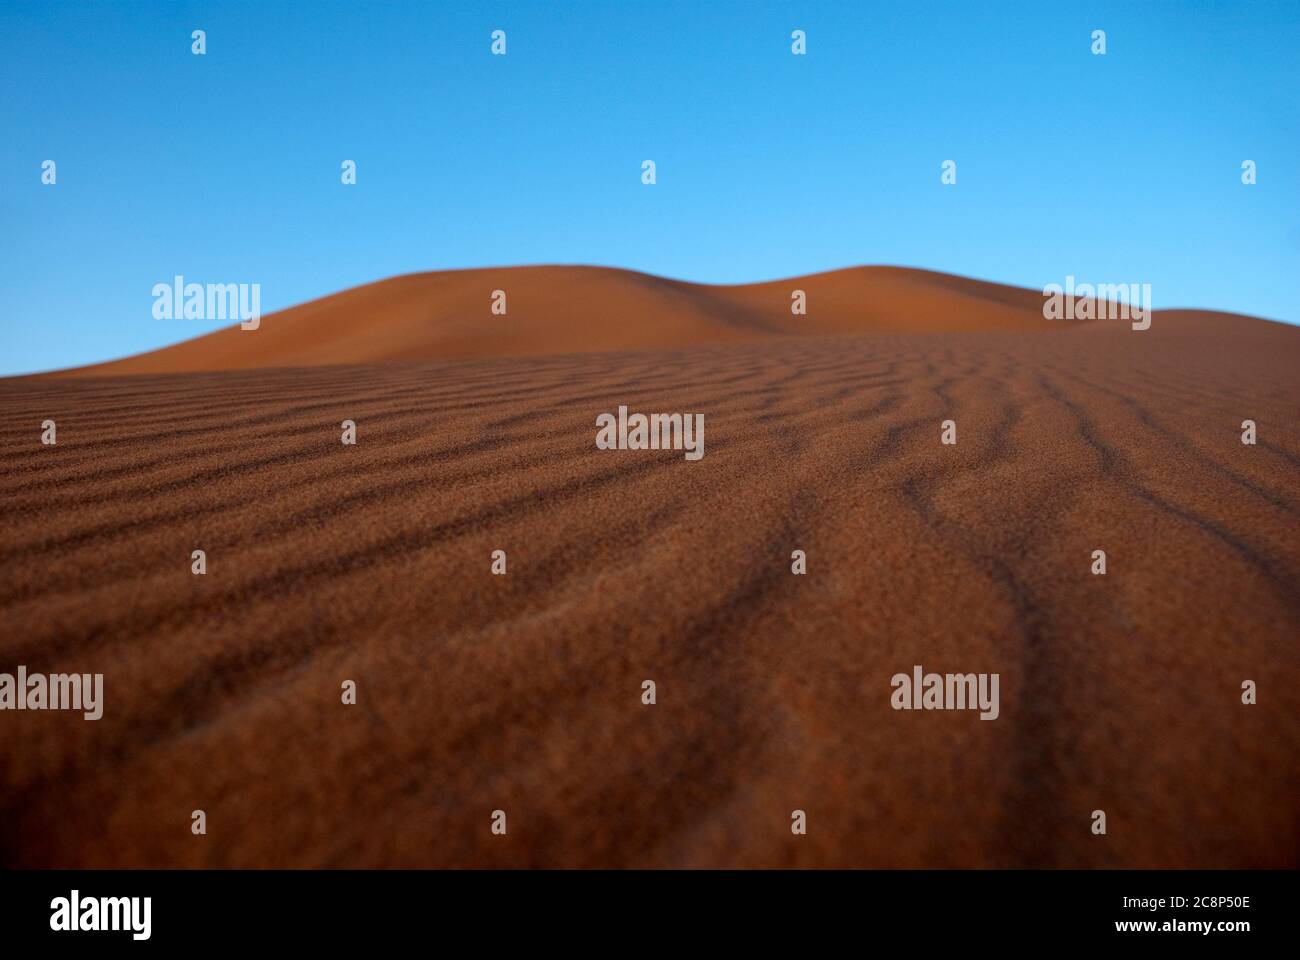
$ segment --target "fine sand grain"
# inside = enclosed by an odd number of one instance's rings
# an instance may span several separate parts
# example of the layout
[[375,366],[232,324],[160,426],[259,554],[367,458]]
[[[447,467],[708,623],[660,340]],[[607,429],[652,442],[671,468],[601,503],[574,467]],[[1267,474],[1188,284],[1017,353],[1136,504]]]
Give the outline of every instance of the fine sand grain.
[[[231,331],[72,376],[0,380],[0,486],[6,511],[0,549],[0,670],[104,673],[104,719],[54,712],[0,713],[0,863],[9,866],[1300,866],[1300,330],[1233,315],[1164,311],[1140,334],[1123,323],[1046,324],[1037,294],[914,271],[851,271],[741,288],[708,288],[613,271],[539,268],[402,277],[265,318],[259,332]],[[594,418],[623,404],[636,411],[705,413],[706,454],[596,450]],[[912,669],[1001,674],[1001,715],[890,709],[890,677]],[[792,286],[809,290],[808,318],[789,315]],[[507,317],[487,313],[492,288],[511,291]],[[492,550],[508,552],[508,575],[489,574]],[[58,446],[39,444],[44,419],[58,422]],[[341,420],[357,421],[357,446],[339,443]],[[942,420],[957,421],[958,445],[939,444]],[[1089,574],[1093,549],[1107,551],[1108,575]],[[807,551],[808,575],[791,575],[792,550]],[[340,683],[356,680],[358,705],[340,704]],[[1240,443],[1242,420],[1257,421],[1258,445]],[[808,835],[791,835],[793,809],[807,811]],[[190,574],[194,548],[208,552],[207,575]],[[208,835],[190,834],[193,809],[207,812]],[[508,835],[489,832],[495,809],[507,811]],[[1258,705],[1241,704],[1242,681],[1258,684]],[[1096,809],[1107,812],[1107,836],[1089,832]],[[645,679],[657,682],[657,705],[640,703]]]

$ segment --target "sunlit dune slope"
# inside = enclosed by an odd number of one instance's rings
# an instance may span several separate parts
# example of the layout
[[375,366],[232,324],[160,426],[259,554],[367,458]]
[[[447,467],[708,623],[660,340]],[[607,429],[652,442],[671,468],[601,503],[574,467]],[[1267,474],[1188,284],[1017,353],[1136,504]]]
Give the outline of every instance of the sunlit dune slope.
[[[861,267],[748,285],[714,286],[683,282],[625,270],[577,266],[536,266],[449,271],[404,275],[357,287],[263,317],[259,330],[245,331],[236,326],[149,353],[68,372],[77,375],[175,372],[548,355],[725,344],[788,336],[896,333],[1051,330],[1074,325],[1044,319],[1040,292],[909,268]],[[507,314],[492,314],[492,294],[496,289],[506,292]],[[807,314],[791,313],[793,291],[806,293]]]

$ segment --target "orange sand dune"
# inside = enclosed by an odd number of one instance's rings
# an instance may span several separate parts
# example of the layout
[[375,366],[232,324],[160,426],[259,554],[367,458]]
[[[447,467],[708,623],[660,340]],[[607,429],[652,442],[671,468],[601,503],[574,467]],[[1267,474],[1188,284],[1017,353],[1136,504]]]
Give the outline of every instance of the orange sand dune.
[[[258,331],[233,327],[137,357],[75,370],[75,374],[148,373],[521,356],[667,348],[746,342],[769,337],[860,333],[1059,329],[1063,324],[1043,319],[1041,293],[955,276],[897,267],[862,267],[737,287],[693,284],[630,271],[595,267],[540,266],[450,271],[400,276],[338,293],[264,317]],[[809,299],[807,316],[791,315],[791,291],[801,288]],[[497,288],[506,291],[508,312],[503,316],[490,313],[490,296]]]
[[[230,331],[70,377],[0,380],[0,670],[103,672],[104,718],[38,711],[0,714],[0,865],[19,866],[1298,866],[1300,858],[1300,329],[1220,313],[1165,312],[1142,334],[1115,323],[1045,325],[1037,294],[915,271],[870,268],[745,287],[702,287],[611,270],[542,268],[404,276],[267,317],[260,332]],[[706,454],[595,449],[595,417],[624,403],[637,410],[705,413]],[[891,709],[891,676],[920,664],[926,671],[999,673],[1001,715]],[[789,316],[789,287],[809,291],[809,317]],[[488,293],[508,288],[508,318],[488,314]],[[41,446],[39,423],[57,420],[58,445]],[[341,420],[357,421],[358,445],[340,444]],[[1258,445],[1239,442],[1245,418],[1258,422]],[[938,442],[947,418],[959,425],[956,447]],[[190,573],[193,549],[208,551],[208,573]],[[190,833],[192,810],[207,812],[207,836]],[[340,703],[342,681],[357,681],[357,705]],[[1108,552],[1106,576],[1089,572],[1096,548]],[[807,835],[791,834],[792,810],[807,813]],[[1258,684],[1258,704],[1241,703],[1242,681]],[[490,573],[496,549],[509,555],[506,576]],[[791,574],[793,550],[807,552],[807,574]],[[496,809],[509,815],[505,837],[490,832]],[[1090,832],[1095,809],[1108,815],[1107,835]],[[657,682],[657,704],[641,703],[646,679]]]

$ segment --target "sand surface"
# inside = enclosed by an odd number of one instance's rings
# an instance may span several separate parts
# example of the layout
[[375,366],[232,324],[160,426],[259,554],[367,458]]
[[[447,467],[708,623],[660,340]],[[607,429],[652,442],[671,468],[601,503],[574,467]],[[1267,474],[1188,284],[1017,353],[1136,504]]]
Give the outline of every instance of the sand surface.
[[[789,313],[789,283],[708,289],[604,270],[569,278],[553,269],[519,282],[507,317],[489,317],[485,284],[464,273],[401,278],[266,318],[257,334],[233,331],[74,376],[1,380],[0,671],[103,672],[107,694],[103,720],[52,712],[0,713],[0,862],[7,866],[1300,866],[1300,330],[1227,314],[1164,312],[1144,334],[1120,324],[1043,325],[1036,294],[910,271],[823,275],[805,329]],[[707,454],[596,450],[595,417],[622,404],[643,412],[704,412]],[[890,677],[917,664],[938,672],[998,672],[1002,713],[891,710]],[[38,443],[43,419],[58,422],[58,446]],[[958,445],[940,445],[941,420],[957,421]],[[357,421],[357,446],[339,443],[341,420]],[[492,550],[508,552],[508,575],[489,573]],[[1259,444],[1240,443],[1243,419],[1258,421]],[[192,549],[208,552],[207,575],[190,574]],[[208,835],[190,834],[193,809],[207,811]],[[341,682],[357,681],[358,705],[340,704]],[[790,833],[793,809],[807,811],[808,835]],[[793,549],[807,551],[808,574],[791,575]],[[1108,553],[1107,576],[1088,572],[1097,548]],[[1089,832],[1094,809],[1108,814],[1107,836]],[[507,811],[508,835],[489,832],[495,809]],[[1258,683],[1259,704],[1240,703],[1245,679]],[[645,679],[657,683],[657,704],[640,702]]]

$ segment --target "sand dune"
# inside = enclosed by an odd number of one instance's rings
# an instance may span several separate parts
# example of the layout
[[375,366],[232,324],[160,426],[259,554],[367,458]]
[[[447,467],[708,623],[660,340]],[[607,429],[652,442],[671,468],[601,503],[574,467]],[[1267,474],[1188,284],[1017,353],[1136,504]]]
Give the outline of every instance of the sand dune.
[[[400,277],[268,317],[257,334],[230,331],[70,377],[0,381],[5,532],[0,544],[0,668],[105,673],[104,719],[28,711],[0,717],[0,861],[6,865],[327,866],[1295,866],[1300,864],[1300,379],[1300,330],[1224,314],[1167,312],[1141,335],[1114,324],[1044,325],[1037,294],[915,271],[864,269],[806,278],[808,322],[789,316],[789,282],[709,289],[618,271],[537,268]],[[707,455],[696,464],[671,451],[596,451],[594,418],[617,407],[707,414]],[[1001,674],[1001,716],[891,710],[890,676],[912,668]],[[509,288],[509,317],[488,316],[486,289]],[[40,446],[38,424],[58,421],[58,446]],[[958,446],[938,443],[944,418],[958,421]],[[492,550],[508,551],[509,575],[489,574]],[[358,446],[339,444],[342,419],[358,422]],[[208,551],[208,575],[190,575],[193,548]],[[489,833],[492,810],[508,811],[508,836]],[[1259,445],[1239,443],[1244,418],[1258,421]],[[209,835],[191,836],[190,812],[207,811]],[[808,836],[790,834],[791,810],[807,811]],[[342,680],[358,682],[358,705],[339,704]],[[1088,573],[1095,548],[1108,551],[1107,576]],[[807,551],[808,575],[790,574],[791,550]],[[1089,833],[1092,810],[1107,811],[1108,835]],[[1258,683],[1259,704],[1240,704],[1242,680]],[[643,680],[657,682],[658,703],[640,703]]]
[[[860,333],[1059,329],[1060,323],[1044,320],[1040,293],[975,280],[906,268],[864,267],[737,287],[700,285],[608,268],[543,266],[451,271],[400,276],[336,294],[264,317],[260,330],[244,331],[236,326],[152,353],[74,371],[77,375],[174,372],[505,357],[670,348],[749,342],[772,337]],[[806,316],[791,315],[793,289],[803,289],[811,305]],[[507,314],[494,316],[490,310],[492,290],[507,293]]]

